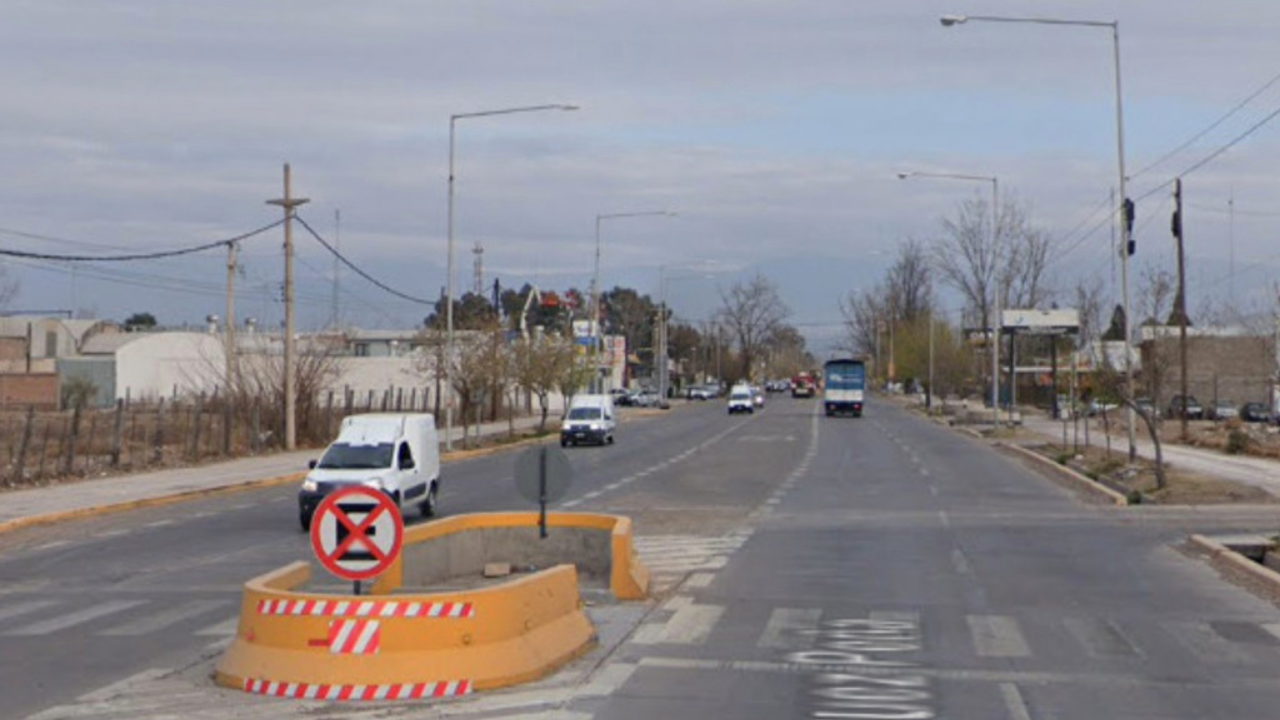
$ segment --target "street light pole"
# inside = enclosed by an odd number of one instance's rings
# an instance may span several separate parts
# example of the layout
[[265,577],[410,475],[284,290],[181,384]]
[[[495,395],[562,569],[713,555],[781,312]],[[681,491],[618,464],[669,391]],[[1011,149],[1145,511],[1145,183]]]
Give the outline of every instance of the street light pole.
[[601,324],[600,277],[601,243],[601,227],[602,221],[611,219],[641,217],[646,216],[676,216],[675,212],[663,210],[599,214],[596,215],[595,230],[595,253],[591,297],[591,318],[594,324],[592,331],[593,337],[593,370],[592,387],[596,388],[599,381],[599,351],[603,338],[600,330]]
[[[913,177],[919,177],[968,181],[990,182],[992,186],[991,217],[991,240],[992,256],[991,260],[993,289],[993,317],[989,327],[991,332],[992,364],[992,394],[993,428],[999,426],[999,365],[1001,318],[1002,309],[1001,284],[999,279],[1000,261],[1000,236],[998,230],[998,177],[988,176],[950,173],[908,172],[898,172],[898,178],[903,180]],[[1012,424],[1014,408],[1010,408],[1010,420]],[[1016,378],[1011,371],[1011,383],[1016,383]]]
[[[1116,212],[1116,221],[1120,228],[1120,246],[1123,319],[1125,392],[1132,394],[1132,369],[1128,277],[1128,257],[1130,253],[1131,231],[1128,220],[1125,161],[1120,52],[1118,21],[1089,21],[1026,17],[945,15],[940,18],[941,24],[946,27],[962,24],[971,20],[996,22],[1110,28],[1112,37],[1113,51],[1117,165],[1118,171],[1119,207]],[[1127,435],[1130,463],[1136,459],[1136,451],[1134,428],[1134,410],[1126,403]]]
[[[449,150],[447,220],[447,267],[446,290],[446,326],[445,389],[450,393],[446,405],[446,426],[445,441],[446,451],[452,451],[452,435],[454,412],[454,399],[451,384],[451,364],[455,361],[453,300],[454,294],[454,208],[455,186],[455,128],[457,120],[511,114],[555,110],[571,111],[579,109],[576,105],[558,104],[545,104],[457,114],[451,115],[449,125]],[[441,368],[436,368],[437,376]]]

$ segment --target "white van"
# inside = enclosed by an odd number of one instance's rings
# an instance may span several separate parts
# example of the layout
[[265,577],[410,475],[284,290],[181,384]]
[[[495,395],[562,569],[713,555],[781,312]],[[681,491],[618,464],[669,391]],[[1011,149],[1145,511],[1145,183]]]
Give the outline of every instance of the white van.
[[611,396],[600,394],[583,394],[574,396],[562,422],[560,443],[562,447],[583,442],[603,444],[613,444],[616,425],[616,415]]
[[309,530],[314,511],[327,494],[347,486],[358,485],[380,489],[391,497],[403,512],[407,506],[417,504],[422,515],[429,517],[435,513],[440,477],[439,442],[434,418],[431,414],[374,413],[349,416],[343,420],[338,437],[325,451],[319,460],[310,461],[311,469],[302,484],[298,494],[300,524],[304,530]]

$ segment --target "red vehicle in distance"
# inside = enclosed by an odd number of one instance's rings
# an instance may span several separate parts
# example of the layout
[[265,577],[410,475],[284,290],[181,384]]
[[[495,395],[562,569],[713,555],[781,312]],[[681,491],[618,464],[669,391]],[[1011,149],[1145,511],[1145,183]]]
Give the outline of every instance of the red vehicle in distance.
[[811,374],[803,371],[792,378],[791,387],[792,398],[811,397],[815,396],[815,383]]

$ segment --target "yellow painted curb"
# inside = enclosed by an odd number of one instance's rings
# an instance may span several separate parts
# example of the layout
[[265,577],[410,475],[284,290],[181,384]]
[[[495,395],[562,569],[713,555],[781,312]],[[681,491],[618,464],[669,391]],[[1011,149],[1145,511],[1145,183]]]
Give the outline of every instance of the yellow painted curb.
[[[216,666],[215,679],[222,686],[281,697],[331,699],[389,699],[452,695],[522,683],[542,677],[591,649],[596,634],[582,607],[575,565],[560,564],[494,585],[451,592],[401,592],[405,575],[417,577],[423,573],[411,563],[426,556],[434,564],[427,572],[448,572],[454,562],[469,562],[485,552],[486,532],[537,527],[537,513],[495,513],[456,516],[405,529],[404,550],[419,546],[407,561],[404,554],[374,585],[371,596],[297,592],[310,578],[310,565],[300,561],[248,581],[244,587],[239,625],[233,642]],[[567,528],[603,535],[590,543],[607,549],[608,558],[591,558],[592,563],[608,562],[610,587],[620,599],[644,598],[649,574],[633,552],[630,519],[606,515],[550,513],[547,520],[557,537],[572,542],[582,539],[564,532]]]

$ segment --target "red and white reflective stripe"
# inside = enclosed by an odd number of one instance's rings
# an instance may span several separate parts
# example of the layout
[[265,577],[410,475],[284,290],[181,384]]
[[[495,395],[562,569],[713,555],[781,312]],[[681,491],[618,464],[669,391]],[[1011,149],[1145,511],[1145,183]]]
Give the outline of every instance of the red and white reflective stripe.
[[380,622],[375,620],[361,619],[343,619],[330,622],[328,641],[330,652],[334,654],[371,655],[378,653],[380,642]]
[[258,601],[258,614],[272,615],[346,617],[415,618],[425,617],[436,618],[469,618],[475,616],[473,603],[456,602],[372,601],[297,600],[275,599]]
[[386,700],[419,699],[427,697],[451,697],[469,694],[471,690],[470,681],[461,681],[372,685],[333,685],[277,682],[262,680],[246,679],[244,685],[245,692],[284,698],[328,700]]

